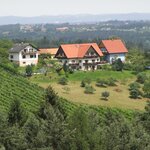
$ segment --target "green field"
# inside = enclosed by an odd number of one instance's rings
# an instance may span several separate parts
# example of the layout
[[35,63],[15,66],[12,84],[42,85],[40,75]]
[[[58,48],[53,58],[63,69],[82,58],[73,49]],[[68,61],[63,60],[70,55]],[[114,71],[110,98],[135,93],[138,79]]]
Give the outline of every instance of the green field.
[[[76,72],[72,74],[69,74],[68,81],[69,79],[69,81],[68,85],[64,86],[61,85],[57,83],[59,76],[56,74],[53,75],[53,79],[48,77],[52,75],[48,75],[47,77],[41,76],[43,75],[31,77],[31,81],[45,88],[49,85],[51,85],[55,90],[58,94],[58,95],[67,99],[72,102],[73,102],[77,104],[85,104],[92,105],[109,107],[125,109],[144,110],[145,104],[146,106],[147,99],[138,99],[136,100],[129,98],[129,95],[128,84],[136,80],[136,76],[130,72],[128,71],[119,72],[111,71],[97,71],[93,72]],[[98,78],[107,79],[111,77],[114,78],[118,80],[117,85],[118,86],[110,86],[106,88],[102,88],[98,87],[95,86],[95,80]],[[84,78],[88,78],[92,80],[92,83],[91,83],[96,90],[93,94],[85,94],[84,92],[84,88],[80,88],[80,83]],[[110,94],[109,100],[107,101],[101,100],[101,93],[104,91],[108,91]]]
[[[77,71],[72,74],[69,74],[68,77],[69,81],[81,81],[85,78],[89,78],[93,81],[96,81],[97,77],[98,78],[106,79],[111,77],[116,79],[119,80],[126,82],[129,79],[130,80],[135,78],[135,75],[134,75],[129,71],[118,72],[114,71],[101,71],[97,70],[99,71],[89,71],[85,72],[81,71]],[[58,74],[53,72],[49,73],[47,76],[41,75],[36,75],[32,77],[31,76],[31,81],[37,83],[44,83],[57,82],[60,77],[61,77],[63,76],[58,76]]]

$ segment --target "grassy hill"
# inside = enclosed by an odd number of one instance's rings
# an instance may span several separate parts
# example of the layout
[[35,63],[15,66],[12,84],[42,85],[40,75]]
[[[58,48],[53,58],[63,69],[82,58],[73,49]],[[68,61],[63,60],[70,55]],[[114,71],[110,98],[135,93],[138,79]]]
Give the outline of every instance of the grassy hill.
[[1,112],[5,112],[7,111],[9,107],[11,102],[15,99],[21,100],[23,104],[26,109],[31,111],[35,111],[38,109],[41,102],[43,100],[44,90],[36,85],[32,84],[26,79],[7,69],[0,66],[0,110]]

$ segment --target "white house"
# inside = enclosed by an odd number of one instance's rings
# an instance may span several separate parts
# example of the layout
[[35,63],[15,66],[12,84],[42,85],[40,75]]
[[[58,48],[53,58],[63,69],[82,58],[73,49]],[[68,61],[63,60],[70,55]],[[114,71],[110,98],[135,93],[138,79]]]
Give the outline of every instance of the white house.
[[55,56],[62,64],[66,64],[70,68],[77,70],[96,70],[98,65],[101,63],[100,58],[103,55],[98,46],[96,43],[87,43],[85,44],[65,44],[60,46]]
[[15,62],[16,63],[20,66],[25,66],[33,64],[31,65],[37,65],[38,61],[38,49],[32,45],[28,43],[17,43],[19,44],[15,44],[9,51],[9,59],[11,62]]
[[99,43],[99,48],[100,48],[104,55],[104,61],[105,59],[108,63],[112,63],[115,60],[119,58],[123,61],[121,62],[125,62],[126,55],[128,52],[128,51],[124,43],[119,39],[114,39],[112,40],[102,40],[100,44]]

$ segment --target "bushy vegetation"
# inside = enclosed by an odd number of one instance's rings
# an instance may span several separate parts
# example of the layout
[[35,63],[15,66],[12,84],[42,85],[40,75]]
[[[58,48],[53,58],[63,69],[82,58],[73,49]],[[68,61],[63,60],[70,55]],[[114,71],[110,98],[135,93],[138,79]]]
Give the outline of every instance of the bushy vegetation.
[[89,85],[87,85],[86,84],[84,93],[89,94],[93,94],[95,90],[93,86]]
[[69,80],[65,77],[61,77],[58,82],[59,84],[63,85],[67,85],[68,81]]
[[102,99],[103,99],[107,100],[110,95],[110,93],[106,91],[102,92],[101,95]]
[[85,86],[88,85],[91,83],[91,79],[89,78],[85,78],[81,81],[81,85],[79,86],[83,87],[87,87]]
[[147,78],[146,73],[141,73],[137,74],[137,81],[136,79],[137,82],[142,84],[146,81],[148,77]]

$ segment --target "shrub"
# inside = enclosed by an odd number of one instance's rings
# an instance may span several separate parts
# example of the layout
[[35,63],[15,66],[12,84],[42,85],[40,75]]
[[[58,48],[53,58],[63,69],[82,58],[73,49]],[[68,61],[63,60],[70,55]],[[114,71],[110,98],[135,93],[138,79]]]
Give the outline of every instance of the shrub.
[[125,63],[123,67],[124,70],[127,70],[132,71],[133,69],[132,64],[130,63]]
[[61,68],[58,72],[58,75],[62,76],[60,75],[65,75],[65,71],[62,69]]
[[140,97],[139,96],[141,95],[141,92],[137,89],[132,89],[130,92],[130,98],[136,99]]
[[107,99],[110,95],[110,93],[106,91],[105,91],[101,93],[101,97],[106,100],[107,100]]
[[88,85],[85,86],[85,91],[83,91],[87,94],[93,94],[95,90],[92,86]]
[[111,70],[111,65],[107,64],[105,64],[100,67],[104,70]]
[[118,59],[114,61],[112,65],[112,69],[116,71],[122,71],[123,69],[124,64],[122,62],[120,58],[118,58]]
[[135,82],[134,82],[130,84],[129,85],[129,90],[131,91],[132,90],[136,90],[140,88],[140,87],[139,83]]
[[79,86],[84,87],[86,86],[86,84],[82,79],[81,83],[82,84]]
[[67,85],[68,81],[66,77],[63,77],[59,79],[58,83],[62,85]]
[[107,85],[107,81],[103,79],[97,79],[96,84],[96,86],[101,87],[106,87]]
[[74,72],[74,70],[70,68],[69,68],[68,72],[71,74],[75,73]]
[[113,78],[109,78],[107,81],[107,85],[110,86],[116,86],[116,82],[117,80]]
[[33,66],[29,65],[28,65],[25,70],[27,76],[32,76],[33,70]]
[[139,73],[137,76],[137,80],[135,80],[139,83],[143,84],[147,79],[147,77],[145,73]]
[[142,64],[134,64],[133,67],[134,74],[137,74],[145,70],[145,66]]
[[90,84],[91,83],[91,79],[87,78],[86,78],[81,81],[81,85],[79,86],[84,87],[85,87],[85,86]]
[[148,80],[144,83],[143,89],[144,95],[146,98],[150,98],[150,79]]

